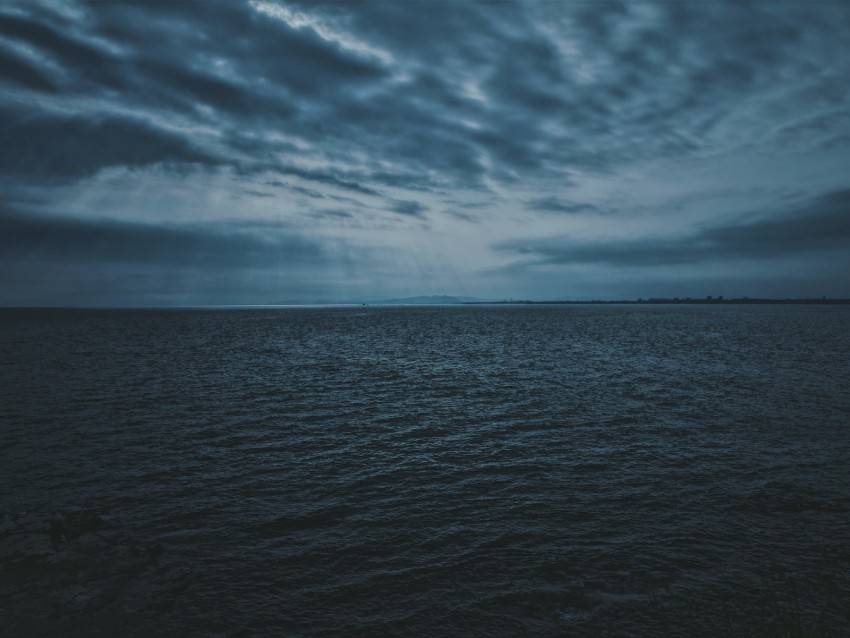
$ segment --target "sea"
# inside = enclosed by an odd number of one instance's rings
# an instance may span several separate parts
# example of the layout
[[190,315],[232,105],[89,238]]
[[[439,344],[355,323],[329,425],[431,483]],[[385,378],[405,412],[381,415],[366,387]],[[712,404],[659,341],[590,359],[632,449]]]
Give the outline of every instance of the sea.
[[5,309],[0,319],[0,636],[427,636],[850,636],[850,307],[822,305],[680,305],[477,305],[83,310]]

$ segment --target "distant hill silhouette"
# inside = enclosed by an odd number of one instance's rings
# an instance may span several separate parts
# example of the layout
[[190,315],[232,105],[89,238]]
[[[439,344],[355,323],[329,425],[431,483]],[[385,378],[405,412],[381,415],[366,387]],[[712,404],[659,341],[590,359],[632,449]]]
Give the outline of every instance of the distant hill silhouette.
[[719,305],[742,304],[805,304],[828,305],[833,304],[850,305],[850,299],[821,297],[817,298],[732,298],[721,296],[709,296],[702,298],[680,297],[662,298],[572,300],[564,300],[492,299],[488,300],[474,297],[443,295],[421,295],[401,298],[359,298],[344,300],[293,300],[273,302],[267,305],[441,305],[476,304],[505,304],[509,305],[526,304],[574,304],[578,305],[599,304],[634,305],[661,304],[704,304]]
[[268,305],[361,305],[365,304],[370,305],[451,305],[481,302],[481,298],[465,296],[435,295],[420,295],[411,297],[391,298],[369,298],[365,297],[345,299],[302,299],[280,300],[268,303]]
[[458,304],[465,302],[461,298],[445,295],[428,295],[426,296],[419,296],[400,298],[389,299],[380,301],[374,301],[369,303],[393,305],[435,305]]

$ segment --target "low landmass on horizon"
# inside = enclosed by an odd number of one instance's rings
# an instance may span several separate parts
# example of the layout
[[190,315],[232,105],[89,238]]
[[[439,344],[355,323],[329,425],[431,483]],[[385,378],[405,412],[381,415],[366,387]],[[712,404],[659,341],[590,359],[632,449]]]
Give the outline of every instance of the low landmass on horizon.
[[[422,295],[402,298],[335,301],[314,301],[306,305],[371,305],[375,306],[388,305],[470,305],[513,304],[517,305],[598,304],[623,305],[656,304],[695,304],[704,305],[741,304],[850,304],[850,298],[809,297],[803,298],[783,298],[749,297],[729,298],[722,295],[697,298],[687,297],[656,297],[629,299],[549,299],[497,298],[487,299],[475,297],[444,295]],[[278,302],[267,305],[277,306],[300,305],[292,302]]]

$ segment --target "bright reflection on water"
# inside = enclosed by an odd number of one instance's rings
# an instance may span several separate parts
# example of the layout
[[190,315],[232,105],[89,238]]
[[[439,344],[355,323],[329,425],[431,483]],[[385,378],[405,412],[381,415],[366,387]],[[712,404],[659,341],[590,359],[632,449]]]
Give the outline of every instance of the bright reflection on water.
[[[585,306],[473,307],[137,311],[3,311],[0,315],[0,461],[6,541],[28,529],[32,543],[50,548],[49,517],[76,507],[95,510],[107,520],[94,549],[68,561],[72,540],[53,551],[6,549],[1,558],[11,577],[0,588],[17,635],[74,634],[202,635],[379,636],[747,635],[796,625],[807,631],[850,634],[850,426],[850,308],[822,306]],[[159,558],[121,562],[158,542],[164,550]]]

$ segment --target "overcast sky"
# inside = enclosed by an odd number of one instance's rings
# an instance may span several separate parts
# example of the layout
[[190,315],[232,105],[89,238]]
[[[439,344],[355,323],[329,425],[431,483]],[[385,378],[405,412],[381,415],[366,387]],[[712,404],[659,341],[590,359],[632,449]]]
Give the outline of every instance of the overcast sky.
[[493,2],[278,2],[273,0],[180,2],[27,2],[0,4],[0,305],[269,303],[447,294],[489,298],[574,299],[664,296],[850,296],[850,2],[563,1]]

